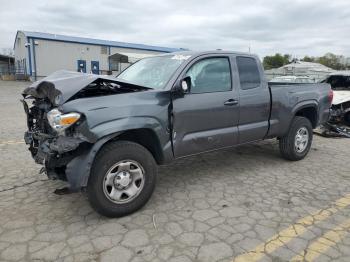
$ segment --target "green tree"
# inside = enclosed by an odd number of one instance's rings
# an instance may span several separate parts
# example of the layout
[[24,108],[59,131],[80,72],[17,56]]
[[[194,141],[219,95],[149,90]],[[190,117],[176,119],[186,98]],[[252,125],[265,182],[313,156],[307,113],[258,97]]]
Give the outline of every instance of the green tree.
[[308,62],[315,62],[315,58],[314,57],[306,56],[305,57],[301,59],[301,61]]
[[320,57],[316,59],[316,62],[336,70],[342,70],[346,69],[346,67],[345,65],[341,63],[341,61],[343,58],[343,56],[338,56],[332,53],[326,53],[325,55]]
[[283,55],[276,53],[275,55],[271,56],[267,56],[263,58],[263,65],[265,69],[266,70],[274,68],[278,68],[286,64],[290,63],[290,60],[291,56],[287,54]]

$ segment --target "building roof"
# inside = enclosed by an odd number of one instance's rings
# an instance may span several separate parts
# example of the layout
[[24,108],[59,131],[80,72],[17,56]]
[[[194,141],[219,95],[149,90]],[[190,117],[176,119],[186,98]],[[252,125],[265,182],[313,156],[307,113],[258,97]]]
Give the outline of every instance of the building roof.
[[[176,51],[187,50],[182,48],[173,48],[148,45],[131,43],[114,41],[97,39],[81,37],[71,36],[56,34],[37,32],[25,31],[17,31],[17,33],[21,32],[27,37],[31,38],[48,40],[55,41],[67,42],[76,43],[96,45],[99,45],[115,47],[135,49],[142,50],[162,52],[174,52]],[[17,39],[17,34],[15,38]]]

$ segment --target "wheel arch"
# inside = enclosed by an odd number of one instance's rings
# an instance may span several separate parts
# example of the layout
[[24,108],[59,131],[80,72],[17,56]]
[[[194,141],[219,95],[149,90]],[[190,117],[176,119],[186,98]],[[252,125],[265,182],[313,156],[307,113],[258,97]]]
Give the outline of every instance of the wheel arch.
[[153,156],[157,163],[158,164],[162,164],[164,161],[164,156],[159,139],[155,131],[151,129],[147,128],[141,128],[137,129],[133,129],[121,132],[122,133],[118,134],[109,141],[110,142],[118,140],[123,140],[137,143],[141,145],[147,149]]
[[317,127],[318,119],[318,106],[316,102],[317,101],[301,105],[294,110],[294,117],[297,116],[304,117],[308,119],[311,123],[313,128],[315,128]]
[[78,156],[68,163],[66,167],[66,176],[72,190],[75,191],[79,190],[83,187],[87,186],[88,181],[90,176],[91,168],[95,160],[98,153],[105,146],[109,143],[120,140],[124,140],[137,143],[145,147],[151,153],[155,160],[157,164],[162,164],[164,161],[164,156],[163,151],[161,147],[160,142],[156,134],[153,130],[146,128],[136,129],[126,130],[121,132],[117,132],[108,135],[101,138],[93,144],[91,148],[84,154]]

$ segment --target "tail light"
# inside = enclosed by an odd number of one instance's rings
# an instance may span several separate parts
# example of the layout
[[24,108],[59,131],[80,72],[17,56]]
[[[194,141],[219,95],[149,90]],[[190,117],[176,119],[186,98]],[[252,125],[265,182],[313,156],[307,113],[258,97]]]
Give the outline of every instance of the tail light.
[[330,90],[328,94],[328,100],[331,105],[333,100],[334,95],[333,90]]

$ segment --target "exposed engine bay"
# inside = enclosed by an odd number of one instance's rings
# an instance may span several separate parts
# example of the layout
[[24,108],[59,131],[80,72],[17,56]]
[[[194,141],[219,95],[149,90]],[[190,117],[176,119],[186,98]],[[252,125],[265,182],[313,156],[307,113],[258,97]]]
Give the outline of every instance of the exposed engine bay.
[[332,137],[345,137],[350,138],[350,71],[341,71],[330,75],[324,80],[322,82],[330,84],[334,94],[333,101],[331,109],[331,115],[329,121],[325,124],[320,127],[320,134],[325,136]]
[[137,92],[137,91],[150,89],[151,88],[141,87],[137,87],[134,85],[125,83],[121,84],[104,79],[98,79],[93,82],[82,89],[75,95],[70,99],[68,100],[72,100],[80,98],[93,97],[111,95],[121,93]]
[[51,127],[48,119],[48,115],[53,108],[52,103],[46,98],[35,98],[31,96],[23,96],[25,97],[22,101],[27,117],[27,121],[28,131],[25,132],[24,139],[29,146],[29,150],[36,163],[41,164],[46,168],[42,171],[45,171],[49,178],[56,179],[66,180],[65,173],[65,166],[74,156],[74,150],[78,148],[85,140],[80,137],[73,137],[74,130],[73,128],[65,130],[64,133],[58,131]]

